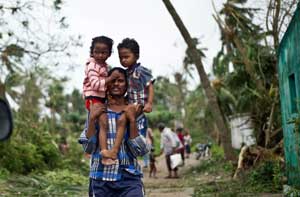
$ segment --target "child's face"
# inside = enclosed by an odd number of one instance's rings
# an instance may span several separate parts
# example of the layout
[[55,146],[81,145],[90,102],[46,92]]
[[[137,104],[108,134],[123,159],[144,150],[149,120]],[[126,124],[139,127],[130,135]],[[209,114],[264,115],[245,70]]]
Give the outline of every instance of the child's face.
[[129,49],[125,48],[121,48],[120,50],[119,48],[119,57],[121,65],[127,68],[129,68],[134,65],[135,65],[138,59],[134,53]]
[[96,43],[94,48],[92,52],[92,55],[95,60],[98,64],[104,64],[110,55],[110,51],[108,46],[106,44],[102,43]]

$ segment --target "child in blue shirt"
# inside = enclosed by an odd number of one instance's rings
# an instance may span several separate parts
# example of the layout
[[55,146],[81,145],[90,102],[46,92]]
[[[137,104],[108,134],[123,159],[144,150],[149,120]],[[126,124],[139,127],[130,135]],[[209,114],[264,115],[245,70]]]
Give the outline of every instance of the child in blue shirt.
[[[154,96],[153,80],[152,75],[150,70],[144,67],[139,63],[137,62],[139,58],[139,45],[134,39],[126,38],[118,45],[118,50],[120,62],[123,67],[127,68],[128,86],[127,90],[128,102],[130,104],[135,104],[139,115],[137,118],[137,124],[138,129],[144,137],[146,136],[147,126],[147,121],[146,117],[143,112],[148,113],[152,112],[152,108]],[[125,127],[127,121],[125,117],[121,116],[118,122],[117,134],[115,143],[111,150],[102,150],[101,152],[104,157],[108,158],[117,159],[117,154],[119,149],[124,135]]]

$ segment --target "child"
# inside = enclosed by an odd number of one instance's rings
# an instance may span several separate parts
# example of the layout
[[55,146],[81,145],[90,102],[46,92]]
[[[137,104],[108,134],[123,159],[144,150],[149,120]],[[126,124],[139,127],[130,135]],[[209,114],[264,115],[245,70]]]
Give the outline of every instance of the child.
[[[106,135],[107,125],[107,117],[105,113],[106,91],[106,84],[116,79],[115,75],[108,76],[108,66],[106,60],[110,57],[112,50],[113,40],[107,37],[103,36],[99,36],[92,39],[90,50],[90,58],[89,58],[85,68],[85,75],[83,83],[83,93],[85,100],[85,105],[88,111],[90,112],[92,105],[94,109],[92,114],[90,113],[88,128],[87,133],[95,132],[95,121],[97,120],[101,126],[100,129],[99,139],[101,151],[107,149]],[[102,158],[102,164],[113,162],[106,158]]]
[[152,146],[150,156],[150,166],[149,177],[152,177],[157,178],[156,175],[157,170],[156,167],[155,163],[156,161],[154,151],[155,153],[155,150]]
[[186,154],[186,158],[189,158],[189,156],[191,152],[191,147],[192,139],[188,131],[189,130],[185,130],[184,138],[184,142]]
[[[152,110],[152,106],[153,100],[154,95],[153,82],[151,71],[144,67],[140,63],[136,63],[139,58],[139,46],[137,42],[133,39],[125,38],[118,46],[118,50],[120,62],[123,66],[127,68],[128,80],[128,87],[127,91],[128,99],[129,104],[137,104],[137,111],[142,111],[149,114]],[[117,134],[115,143],[112,149],[108,150],[102,151],[102,155],[105,157],[114,159],[117,158],[117,154],[124,135],[125,127],[127,120],[125,120],[124,116],[121,116],[118,122]],[[141,112],[137,119],[137,126],[141,134],[145,137],[147,129],[147,121],[146,116]],[[139,108],[142,107],[142,110]]]

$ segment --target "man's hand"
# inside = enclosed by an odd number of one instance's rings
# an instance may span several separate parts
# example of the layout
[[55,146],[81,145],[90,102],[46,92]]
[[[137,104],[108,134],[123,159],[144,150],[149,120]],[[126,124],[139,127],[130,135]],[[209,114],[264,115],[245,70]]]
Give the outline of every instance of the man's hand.
[[176,148],[172,148],[172,154],[176,154],[177,153],[177,149]]
[[149,103],[146,103],[143,109],[143,112],[148,113],[152,112],[152,104],[148,102]]

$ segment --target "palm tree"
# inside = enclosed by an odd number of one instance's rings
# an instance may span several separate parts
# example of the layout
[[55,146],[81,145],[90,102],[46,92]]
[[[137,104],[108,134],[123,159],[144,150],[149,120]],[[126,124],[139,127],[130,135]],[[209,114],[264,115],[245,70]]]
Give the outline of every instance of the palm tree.
[[197,49],[193,40],[189,33],[175,9],[169,0],[162,0],[171,15],[174,21],[188,46],[189,51],[189,55],[195,64],[197,70],[200,77],[201,83],[205,91],[206,95],[208,99],[209,105],[216,122],[218,128],[221,135],[222,145],[224,149],[225,157],[226,159],[233,160],[234,158],[233,152],[231,147],[230,134],[229,130],[227,127],[226,122],[223,117],[221,111],[220,107],[218,104],[216,95],[214,91],[210,85],[210,82],[204,68],[201,57],[201,53]]

